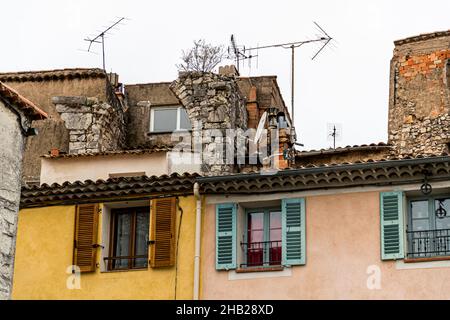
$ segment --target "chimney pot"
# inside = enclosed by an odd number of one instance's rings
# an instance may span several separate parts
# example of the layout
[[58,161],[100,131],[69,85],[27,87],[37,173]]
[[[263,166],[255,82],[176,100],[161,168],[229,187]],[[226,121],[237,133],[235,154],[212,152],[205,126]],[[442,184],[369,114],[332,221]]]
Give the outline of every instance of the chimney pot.
[[60,152],[58,148],[52,148],[50,152],[51,156],[55,157],[58,156],[59,156]]

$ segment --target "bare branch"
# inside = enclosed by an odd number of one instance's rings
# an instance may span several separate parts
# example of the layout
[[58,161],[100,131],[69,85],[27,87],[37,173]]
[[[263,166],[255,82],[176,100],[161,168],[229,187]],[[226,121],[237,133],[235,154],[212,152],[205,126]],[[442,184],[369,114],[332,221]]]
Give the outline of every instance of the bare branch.
[[176,65],[179,71],[211,72],[224,58],[225,54],[223,46],[214,46],[205,42],[205,40],[195,40],[193,48],[186,51],[182,50],[181,64]]

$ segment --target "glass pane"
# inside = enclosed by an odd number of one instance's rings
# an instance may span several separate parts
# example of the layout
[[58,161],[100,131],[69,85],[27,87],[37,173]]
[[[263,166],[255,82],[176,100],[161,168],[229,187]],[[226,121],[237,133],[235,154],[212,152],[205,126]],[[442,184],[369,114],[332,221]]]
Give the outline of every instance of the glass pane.
[[427,218],[429,217],[428,210],[428,201],[426,200],[422,201],[415,201],[411,202],[411,207],[412,217],[413,219],[422,218]]
[[281,246],[282,235],[281,232],[281,212],[270,212],[270,239],[269,249],[270,247],[269,264],[272,265],[281,265],[281,253],[282,255]]
[[442,199],[436,199],[435,202],[435,210],[436,210],[434,214],[436,215],[436,229],[450,229],[450,199],[444,199],[446,198]]
[[[270,212],[270,241],[281,241],[281,212]],[[273,243],[273,245],[281,246],[281,243]]]
[[430,224],[428,219],[414,219],[412,222],[412,231],[423,231],[430,230]]
[[264,254],[264,249],[263,245],[264,237],[264,213],[250,213],[248,216],[248,233],[247,256],[247,266],[260,266],[263,264]]
[[[144,255],[147,256],[148,254],[148,245],[147,245],[149,238],[149,208],[141,208],[137,210],[136,217],[136,230],[135,251],[135,255],[138,256]],[[147,267],[147,257],[143,258],[136,258],[134,266],[137,267]]]
[[155,108],[153,112],[153,132],[171,132],[176,130],[177,120],[177,109],[173,108],[172,109],[160,108]]
[[264,241],[264,213],[251,213],[250,215],[249,213],[248,228],[248,241],[251,242],[260,242]]
[[180,108],[180,129],[191,130],[192,128],[190,120],[186,111],[184,108]]
[[[130,249],[130,239],[131,215],[128,213],[118,213],[116,216],[116,231],[115,229],[116,234],[115,255],[117,257],[126,256],[130,255],[129,247]],[[114,267],[117,268],[128,268],[128,259],[119,259],[115,260]]]

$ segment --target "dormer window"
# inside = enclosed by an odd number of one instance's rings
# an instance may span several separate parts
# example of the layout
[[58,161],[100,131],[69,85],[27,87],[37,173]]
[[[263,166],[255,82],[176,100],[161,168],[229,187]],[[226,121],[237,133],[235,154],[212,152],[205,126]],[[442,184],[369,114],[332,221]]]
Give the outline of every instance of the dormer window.
[[171,133],[177,131],[184,131],[191,130],[191,125],[190,120],[185,109],[181,106],[167,106],[162,107],[155,107],[151,108],[150,123],[150,133]]

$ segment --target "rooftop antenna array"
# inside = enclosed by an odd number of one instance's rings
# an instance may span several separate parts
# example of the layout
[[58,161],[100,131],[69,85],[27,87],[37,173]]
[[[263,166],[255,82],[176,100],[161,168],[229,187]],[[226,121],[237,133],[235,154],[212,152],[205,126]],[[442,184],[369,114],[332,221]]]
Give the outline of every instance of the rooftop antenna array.
[[102,46],[102,52],[103,70],[107,71],[106,70],[105,57],[105,39],[107,34],[110,34],[110,31],[114,28],[118,29],[117,25],[123,25],[123,21],[128,19],[124,17],[121,17],[117,20],[113,21],[111,25],[103,27],[106,28],[103,30],[98,34],[92,38],[86,37],[85,41],[89,42],[89,46],[88,47],[87,52],[92,52],[91,48],[94,43],[103,45]]
[[310,39],[306,40],[287,43],[274,44],[254,47],[247,48],[245,47],[239,48],[236,44],[234,35],[231,36],[231,46],[229,49],[229,54],[231,48],[231,53],[232,57],[236,60],[236,64],[239,71],[239,62],[243,60],[250,59],[258,55],[254,56],[250,53],[255,50],[259,51],[260,49],[277,48],[291,49],[291,116],[293,127],[294,125],[294,106],[295,96],[294,92],[295,84],[295,49],[300,47],[306,44],[315,43],[321,43],[323,44],[315,53],[312,57],[312,61],[318,56],[333,39],[318,23],[314,22],[316,27],[320,33],[315,39]]
[[[250,62],[252,58],[258,57],[258,55],[253,55],[251,51],[249,50],[246,50],[245,46],[238,46],[236,43],[236,39],[234,35],[235,34],[232,34],[230,40],[230,45],[228,48],[228,58],[235,60],[235,64],[237,68],[237,69],[239,73],[240,66],[240,62],[246,60],[250,61],[249,62],[249,68],[250,66]],[[246,53],[246,51],[250,51],[249,53]]]

